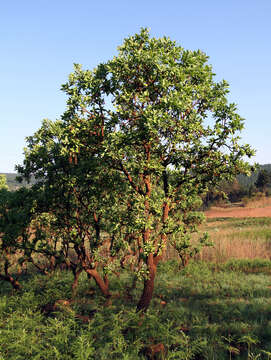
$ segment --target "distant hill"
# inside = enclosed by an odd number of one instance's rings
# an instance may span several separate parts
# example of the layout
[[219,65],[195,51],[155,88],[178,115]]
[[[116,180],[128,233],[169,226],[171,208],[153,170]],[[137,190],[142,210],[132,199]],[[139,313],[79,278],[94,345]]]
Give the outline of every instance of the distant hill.
[[16,181],[16,177],[19,175],[15,173],[6,173],[0,172],[0,174],[1,174],[5,175],[7,180],[7,184],[9,188],[9,190],[15,190],[19,188],[24,186],[28,187],[32,185],[35,182],[31,181],[29,185],[28,183],[24,181],[21,183],[20,183]]

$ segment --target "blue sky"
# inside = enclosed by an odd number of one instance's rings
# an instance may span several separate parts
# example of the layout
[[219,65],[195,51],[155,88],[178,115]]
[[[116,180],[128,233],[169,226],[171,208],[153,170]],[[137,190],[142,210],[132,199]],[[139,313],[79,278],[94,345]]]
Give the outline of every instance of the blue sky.
[[32,135],[39,127],[43,118],[57,119],[65,109],[65,97],[60,88],[73,68],[73,63],[81,63],[84,68],[91,68],[115,56],[117,46],[121,44],[124,38],[139,31],[141,27],[150,27],[151,35],[157,37],[166,35],[185,48],[193,50],[200,49],[207,53],[218,80],[225,79],[230,83],[230,100],[237,103],[240,115],[246,119],[246,128],[242,135],[243,141],[249,143],[257,150],[256,161],[262,164],[271,162],[270,140],[271,128],[270,110],[271,96],[271,0],[229,0],[225,1],[207,0],[195,0],[190,2],[181,0],[143,0],[132,1],[116,0],[112,1],[70,0],[13,0],[0,2],[0,72],[1,76],[0,93],[0,172],[14,172],[14,165],[22,162],[26,136]]

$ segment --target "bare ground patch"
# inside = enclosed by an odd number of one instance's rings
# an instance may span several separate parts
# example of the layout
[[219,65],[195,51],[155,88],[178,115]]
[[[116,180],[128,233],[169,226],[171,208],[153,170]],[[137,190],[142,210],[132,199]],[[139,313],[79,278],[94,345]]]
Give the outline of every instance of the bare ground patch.
[[265,206],[267,207],[259,208],[248,208],[244,207],[230,208],[210,208],[212,209],[206,211],[205,214],[207,218],[211,218],[230,217],[238,218],[253,217],[271,217],[271,206]]

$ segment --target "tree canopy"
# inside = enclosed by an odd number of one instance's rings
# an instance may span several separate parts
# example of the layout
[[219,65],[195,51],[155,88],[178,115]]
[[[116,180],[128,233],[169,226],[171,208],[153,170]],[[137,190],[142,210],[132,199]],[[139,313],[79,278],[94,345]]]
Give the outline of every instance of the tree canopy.
[[255,186],[263,191],[266,187],[271,185],[271,173],[264,169],[263,169],[259,171],[257,179],[255,183]]
[[[144,311],[148,308],[152,297],[157,266],[169,242],[183,258],[193,254],[208,241],[205,235],[199,237],[197,244],[191,244],[190,237],[204,219],[199,209],[202,195],[219,184],[223,180],[232,180],[237,174],[249,172],[249,165],[243,159],[254,154],[250,146],[241,144],[239,135],[245,123],[239,115],[235,104],[228,102],[229,85],[226,81],[217,82],[207,55],[200,51],[185,50],[168,38],[151,38],[147,29],[142,29],[140,33],[125,39],[114,58],[90,71],[76,65],[66,84],[61,87],[68,96],[67,108],[60,120],[54,122],[46,120],[39,131],[27,139],[24,164],[17,168],[23,178],[36,178],[35,188],[46,194],[36,203],[36,211],[54,215],[51,225],[55,238],[62,246],[53,247],[77,272],[84,270],[93,277],[105,296],[109,296],[107,273],[126,263],[124,259],[128,257],[139,277],[143,277],[144,287],[137,308]],[[49,250],[46,241],[38,246]],[[74,260],[71,251],[76,255]]]

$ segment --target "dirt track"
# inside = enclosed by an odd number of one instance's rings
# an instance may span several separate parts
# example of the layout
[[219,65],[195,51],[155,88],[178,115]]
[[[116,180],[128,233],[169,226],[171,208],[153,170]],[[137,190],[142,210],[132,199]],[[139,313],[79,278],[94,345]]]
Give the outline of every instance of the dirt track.
[[228,217],[234,217],[238,218],[249,217],[271,217],[271,206],[266,206],[268,207],[258,208],[241,208],[228,209],[220,208],[222,209],[217,208],[211,209],[205,212],[205,214],[207,218]]

